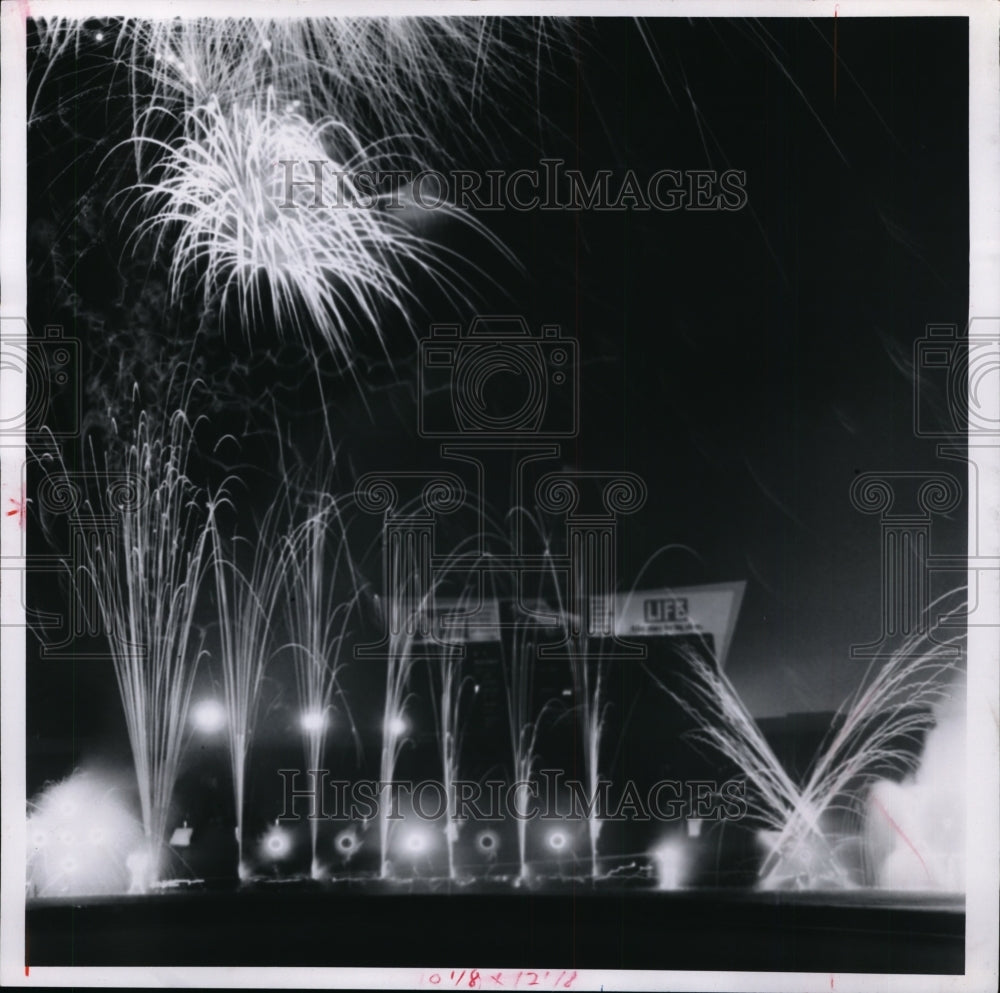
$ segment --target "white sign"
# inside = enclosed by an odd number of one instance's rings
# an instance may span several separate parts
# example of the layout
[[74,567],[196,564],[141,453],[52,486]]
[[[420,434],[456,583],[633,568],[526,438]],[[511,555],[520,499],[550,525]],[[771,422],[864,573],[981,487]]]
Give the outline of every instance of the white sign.
[[[742,581],[700,586],[638,590],[614,596],[614,633],[620,638],[628,640],[636,638],[711,635],[719,665],[725,664],[746,584]],[[592,616],[598,616],[596,609]]]

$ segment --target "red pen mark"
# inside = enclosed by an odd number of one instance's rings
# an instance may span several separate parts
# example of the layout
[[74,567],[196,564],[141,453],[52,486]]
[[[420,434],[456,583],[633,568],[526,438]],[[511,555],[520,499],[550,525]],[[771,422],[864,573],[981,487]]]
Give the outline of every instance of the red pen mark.
[[22,488],[22,494],[20,499],[12,497],[8,500],[13,505],[13,509],[8,510],[6,516],[11,517],[17,517],[19,526],[24,529],[26,521],[27,506],[30,501],[25,495]]
[[10,501],[14,506],[14,510],[7,510],[7,517],[17,517],[17,522],[23,532],[25,522],[28,517],[28,501],[23,498],[19,500],[15,497],[11,497]]
[[441,978],[440,974],[435,973],[431,974],[428,981],[433,985],[437,985],[441,982]]
[[872,798],[875,804],[888,821],[891,826],[899,835],[917,858],[925,872],[929,880],[933,878],[920,854],[906,835],[885,808],[879,799],[873,795]]
[[498,986],[503,986],[502,977],[502,973],[499,972],[489,977],[494,984]]
[[833,990],[834,988],[834,974],[830,973],[830,989]]

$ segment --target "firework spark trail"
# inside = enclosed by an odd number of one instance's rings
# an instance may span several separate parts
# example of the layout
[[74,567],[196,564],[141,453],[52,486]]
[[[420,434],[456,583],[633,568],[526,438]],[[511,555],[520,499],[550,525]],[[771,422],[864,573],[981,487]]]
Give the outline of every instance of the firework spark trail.
[[[534,771],[537,743],[542,714],[534,714],[532,707],[533,672],[535,667],[536,645],[530,634],[530,626],[521,623],[515,631],[512,643],[500,654],[505,680],[508,724],[511,748],[514,783],[528,784]],[[519,862],[518,884],[527,881],[530,873],[527,858],[527,825],[524,817],[519,817],[517,827]],[[527,785],[518,789],[515,801],[519,803],[526,799]]]
[[[89,438],[89,476],[96,481],[82,504],[70,504],[69,523],[85,535],[98,521],[116,521],[119,527],[104,540],[78,542],[73,552],[83,557],[70,572],[75,595],[84,603],[87,588],[92,589],[111,653],[135,768],[144,832],[153,876],[157,873],[176,783],[193,683],[202,649],[195,639],[194,615],[207,560],[206,537],[199,491],[186,473],[195,430],[186,413],[191,391],[186,391],[182,405],[162,422],[145,411],[139,413],[130,443],[115,435],[111,442],[123,442],[120,452],[107,451],[101,466]],[[60,487],[72,485],[72,477],[61,463],[47,470],[57,496]]]
[[[766,888],[784,885],[783,861],[800,860],[809,853],[824,852],[825,881],[840,886],[851,885],[849,873],[840,863],[821,820],[825,814],[839,809],[857,815],[870,788],[887,765],[913,767],[918,759],[898,742],[916,743],[934,723],[932,708],[947,695],[946,682],[959,664],[949,651],[962,639],[958,634],[939,644],[930,632],[912,636],[898,650],[873,663],[856,693],[842,708],[843,720],[824,742],[803,786],[793,783],[729,681],[714,662],[695,652],[686,653],[689,666],[685,679],[685,697],[657,683],[698,722],[694,737],[736,762],[757,794],[750,813],[771,833],[770,851],[760,868],[761,885]],[[928,609],[936,609],[946,597],[942,597]]]
[[[349,624],[357,606],[360,592],[347,543],[346,527],[336,500],[328,496],[312,506],[306,519],[293,528],[285,538],[282,558],[283,582],[286,590],[285,615],[291,641],[282,647],[293,652],[299,700],[303,708],[303,733],[308,771],[320,769],[335,698],[341,693],[340,682],[344,661],[342,657]],[[319,879],[323,870],[317,859],[318,816],[309,819],[312,852],[311,875]],[[331,555],[329,546],[331,538],[336,542],[336,549]],[[346,593],[342,582],[345,572],[348,580]]]
[[210,536],[219,628],[223,696],[227,719],[226,730],[233,783],[239,877],[246,879],[250,871],[244,860],[244,816],[246,767],[265,669],[270,658],[271,629],[277,598],[282,588],[281,551],[277,528],[282,500],[275,500],[266,513],[253,543],[252,562],[249,571],[243,571],[237,563],[238,536],[227,543],[222,536],[218,516],[220,509],[232,503],[221,490],[209,506],[206,531]]
[[[841,798],[847,798],[847,810],[856,814],[859,796],[867,794],[885,767],[898,767],[912,772],[920,762],[915,752],[900,746],[902,740],[916,747],[935,724],[934,711],[948,696],[948,682],[958,669],[959,658],[954,652],[965,636],[957,633],[939,643],[935,638],[936,630],[912,636],[894,653],[872,663],[861,686],[844,708],[844,720],[824,745],[803,789],[804,803],[822,812],[836,807]],[[956,596],[954,592],[938,598],[927,610],[932,611]],[[792,822],[785,827],[781,841],[801,829]]]
[[[511,754],[513,781],[521,785],[515,796],[515,803],[525,804],[529,794],[529,784],[535,769],[538,739],[543,721],[557,701],[548,700],[536,711],[534,704],[534,674],[537,662],[537,641],[538,621],[532,618],[522,618],[519,613],[510,636],[501,631],[501,668],[504,678],[506,709]],[[515,555],[524,555],[524,549],[517,546],[520,533],[520,520],[534,527],[545,543],[545,557],[549,558],[549,547],[537,518],[522,507],[513,509],[508,516],[514,522],[512,550]],[[517,824],[519,871],[515,886],[529,881],[531,873],[527,857],[527,823],[525,817],[518,817]],[[556,583],[555,597],[561,601],[556,570],[548,566],[539,580],[538,598],[544,601],[545,583],[550,580]]]
[[298,102],[312,115],[325,116],[333,106],[342,119],[389,133],[424,135],[457,131],[469,137],[484,137],[476,116],[487,82],[501,92],[511,92],[516,78],[533,69],[538,85],[544,54],[566,45],[573,20],[562,18],[458,17],[454,16],[289,18],[124,18],[96,30],[81,18],[47,17],[35,19],[38,41],[36,92],[41,93],[52,67],[65,57],[109,50],[108,59],[128,72],[136,133],[150,134],[146,107],[157,104],[179,114],[215,96],[226,106],[259,99],[270,86],[285,103]]
[[572,659],[570,663],[576,697],[578,701],[580,726],[584,749],[584,767],[588,788],[588,797],[593,806],[588,816],[588,830],[591,858],[591,879],[598,879],[598,844],[602,823],[596,800],[599,792],[601,747],[608,704],[603,699],[606,663],[599,653],[595,659],[589,658],[588,639],[584,637],[580,655]]
[[462,740],[460,721],[463,692],[469,682],[469,677],[462,675],[462,652],[459,646],[445,648],[437,662],[436,680],[433,667],[431,671],[432,691],[431,698],[438,741],[444,790],[447,804],[445,814],[445,832],[449,878],[456,879],[454,848],[457,841],[460,825],[456,817],[457,796],[454,784],[459,777]]
[[422,619],[430,607],[431,591],[420,592],[418,573],[406,574],[402,568],[404,552],[395,545],[391,551],[392,560],[385,563],[389,576],[396,577],[397,588],[388,590],[383,621],[389,633],[389,642],[383,710],[380,768],[381,794],[378,813],[380,846],[380,878],[387,879],[392,874],[389,856],[391,839],[391,790],[396,768],[403,746],[410,740],[407,709],[410,698],[409,686],[414,662],[414,645],[422,626]]
[[[587,818],[587,822],[591,861],[591,878],[596,880],[600,876],[598,846],[602,825],[598,801],[600,774],[601,748],[608,706],[604,698],[604,685],[608,663],[602,656],[601,647],[592,655],[588,633],[581,623],[579,636],[569,635],[572,655],[569,662],[583,747],[584,773],[588,788],[588,800],[591,805]],[[568,617],[554,565],[550,564],[550,572],[557,599],[557,609],[560,617]],[[586,588],[581,577],[576,587]],[[546,557],[548,557],[548,541],[546,541]]]
[[[478,586],[474,589],[467,585],[455,608],[454,619],[462,623],[460,644],[447,644],[447,631],[442,631],[441,638],[445,643],[441,646],[440,655],[430,668],[431,700],[446,799],[445,830],[449,877],[454,880],[457,875],[454,858],[454,848],[462,825],[457,816],[457,794],[455,784],[459,777],[463,738],[461,717],[464,693],[472,681],[470,676],[463,674],[464,646],[470,642],[470,630],[465,616],[475,604],[474,596],[479,594]],[[470,564],[461,554],[465,545],[475,548],[478,544],[478,535],[473,535],[455,549],[442,569],[442,575],[461,563]],[[481,556],[473,556],[469,576],[476,575],[475,569],[482,561]],[[435,619],[434,633],[440,631]]]
[[404,628],[401,633],[390,635],[390,655],[387,666],[383,712],[382,745],[380,760],[380,780],[382,792],[378,811],[380,848],[380,878],[387,879],[392,874],[389,856],[390,844],[391,785],[394,781],[396,766],[404,744],[409,740],[407,733],[406,708],[409,701],[409,681],[414,661],[412,654],[414,636]]

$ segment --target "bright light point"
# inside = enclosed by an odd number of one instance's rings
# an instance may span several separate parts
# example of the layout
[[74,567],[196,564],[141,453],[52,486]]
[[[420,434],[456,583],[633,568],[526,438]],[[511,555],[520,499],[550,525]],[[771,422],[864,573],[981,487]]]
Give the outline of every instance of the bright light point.
[[352,853],[357,846],[358,843],[356,835],[350,831],[345,831],[338,835],[335,844],[338,851],[345,855]]
[[432,840],[427,829],[421,828],[414,828],[407,831],[401,841],[401,848],[409,856],[414,859],[428,852],[432,847]]
[[656,865],[659,889],[664,890],[674,890],[679,889],[684,885],[687,868],[686,854],[681,842],[673,840],[662,844],[652,852]]
[[556,830],[550,833],[548,840],[549,847],[555,851],[561,851],[566,847],[567,843],[566,835],[561,831]]
[[205,734],[214,734],[221,730],[226,724],[226,715],[223,706],[217,701],[213,699],[208,699],[197,702],[191,709],[191,721],[196,730]]
[[491,854],[496,852],[499,848],[499,837],[495,832],[488,830],[484,830],[477,835],[476,842],[477,847],[482,854]]
[[397,715],[390,718],[387,724],[387,729],[390,735],[394,737],[399,737],[405,734],[408,729],[408,724],[402,716]]
[[156,869],[156,862],[149,850],[144,847],[131,851],[126,860],[126,866],[130,877],[129,894],[147,893],[154,880]]
[[276,860],[284,858],[291,852],[292,846],[291,838],[288,832],[276,826],[270,829],[262,840],[261,847],[263,855],[269,859]]
[[317,733],[322,731],[326,727],[327,721],[326,712],[313,710],[303,712],[300,718],[300,723],[302,730],[308,733]]
[[105,36],[103,32],[96,31],[94,37],[97,42],[103,42]]

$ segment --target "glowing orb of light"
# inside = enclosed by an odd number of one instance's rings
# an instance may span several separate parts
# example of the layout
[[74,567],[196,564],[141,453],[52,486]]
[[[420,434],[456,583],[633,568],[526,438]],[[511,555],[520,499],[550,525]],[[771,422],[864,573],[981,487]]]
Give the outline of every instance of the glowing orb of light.
[[688,869],[688,859],[683,844],[677,840],[670,840],[661,844],[651,852],[657,870],[658,886],[660,890],[678,890],[684,885]]
[[206,699],[198,702],[191,709],[191,722],[197,730],[205,734],[214,734],[221,730],[226,724],[226,716],[224,707],[217,701],[213,699]]
[[260,844],[261,853],[263,857],[273,861],[277,861],[286,858],[292,851],[292,840],[289,832],[275,824],[262,838]]
[[409,828],[404,834],[401,841],[401,847],[406,855],[413,859],[425,854],[432,848],[433,843],[430,833],[426,828]]
[[565,850],[568,844],[568,839],[566,835],[563,831],[557,829],[550,832],[547,839],[548,846],[555,852],[561,852]]
[[484,830],[479,832],[476,838],[476,847],[483,855],[495,855],[500,846],[500,839],[496,832],[489,830]]
[[389,734],[394,737],[399,737],[405,734],[408,729],[408,725],[405,719],[400,715],[393,715],[387,722],[386,728]]
[[310,710],[302,713],[300,717],[300,725],[303,731],[307,733],[318,733],[324,730],[327,724],[327,716],[325,712],[320,710]]
[[360,846],[360,842],[356,833],[353,829],[347,829],[342,831],[336,836],[334,844],[337,852],[345,859],[349,859]]

